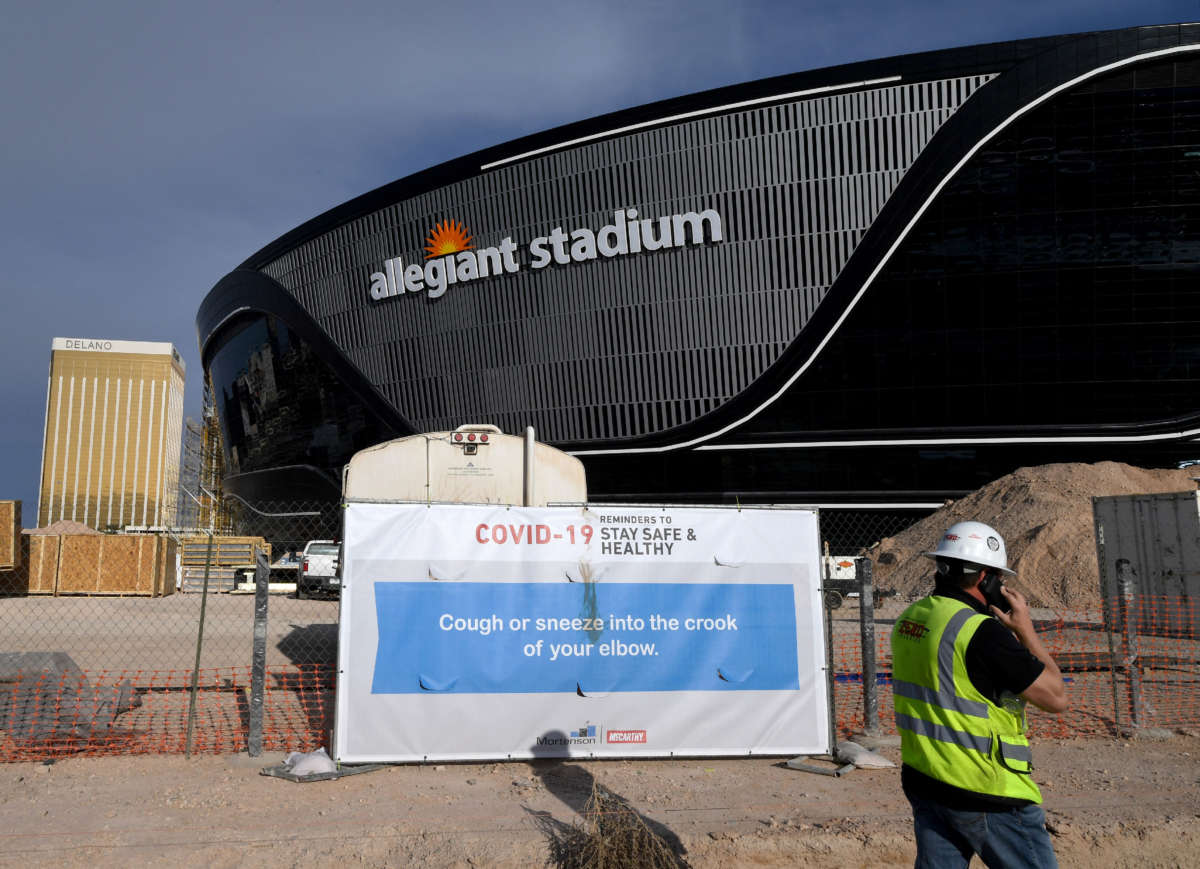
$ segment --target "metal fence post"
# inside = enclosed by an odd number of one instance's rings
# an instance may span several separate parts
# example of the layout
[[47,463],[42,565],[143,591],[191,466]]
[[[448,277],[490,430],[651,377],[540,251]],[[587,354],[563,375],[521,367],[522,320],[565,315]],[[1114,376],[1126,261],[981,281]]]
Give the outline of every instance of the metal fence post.
[[1123,662],[1126,673],[1129,697],[1131,724],[1135,729],[1142,725],[1142,706],[1139,651],[1138,624],[1137,623],[1141,608],[1136,606],[1136,587],[1131,571],[1118,571],[1118,598],[1119,614],[1123,636]]
[[825,541],[825,556],[822,560],[823,568],[823,580],[820,587],[819,602],[823,612],[826,649],[826,680],[827,700],[829,713],[830,755],[836,755],[838,741],[836,704],[836,674],[833,645],[832,612],[828,606],[825,589],[828,584],[830,572],[828,552],[828,542]]
[[869,558],[856,558],[859,587],[863,698],[864,708],[864,733],[875,737],[879,732],[878,709],[878,697],[874,611],[874,597],[872,573],[872,564]]
[[198,687],[198,675],[200,666],[204,632],[206,608],[213,550],[213,531],[209,529],[202,592],[201,607],[197,635],[195,661],[192,676],[185,742],[185,756],[189,759],[191,755]]
[[829,730],[831,742],[830,755],[836,755],[838,741],[836,703],[836,674],[832,638],[833,634],[832,623],[832,613],[826,605],[822,595],[821,604],[824,614],[826,645],[826,669],[827,677],[826,684],[829,713]]
[[1109,599],[1105,603],[1106,609],[1104,616],[1106,626],[1109,651],[1109,673],[1112,690],[1113,716],[1113,724],[1119,733],[1121,718],[1121,707],[1118,683],[1118,673],[1121,668],[1117,653],[1114,631],[1121,607],[1118,600]]
[[263,734],[263,712],[265,681],[265,665],[268,621],[269,581],[270,568],[266,554],[260,551],[256,553],[255,582],[255,597],[251,686],[249,703],[247,751],[249,756],[258,757],[262,754]]

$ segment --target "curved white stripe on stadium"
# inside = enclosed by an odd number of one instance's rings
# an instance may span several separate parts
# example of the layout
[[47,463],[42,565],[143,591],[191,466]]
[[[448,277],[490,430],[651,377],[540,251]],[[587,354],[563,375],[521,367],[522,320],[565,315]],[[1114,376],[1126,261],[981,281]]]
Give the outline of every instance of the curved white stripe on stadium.
[[737,102],[678,114],[625,126],[569,140],[481,165],[482,171],[588,142],[658,125],[772,102],[900,81],[902,76],[895,76],[824,86],[798,91]]
[[1182,431],[1147,435],[1100,435],[1001,437],[957,438],[847,440],[831,441],[797,441],[703,446],[697,447],[696,451],[854,447],[869,446],[925,446],[991,444],[1068,443],[1116,443],[1147,442],[1195,437],[1200,434],[1200,428]]
[[[1016,119],[1062,92],[1082,82],[1123,66],[1173,54],[1200,50],[1200,44],[1162,49],[1134,56],[1093,69],[1057,86],[1016,111],[978,141],[939,182],[928,198],[924,201],[868,276],[844,310],[807,359],[778,390],[750,413],[714,432],[675,444],[653,447],[619,448],[571,451],[572,456],[666,452],[700,444],[727,433],[752,419],[782,396],[809,367],[835,334],[909,233],[943,189],[979,150]],[[710,450],[753,449],[791,447],[996,443],[1081,442],[1121,442],[1163,439],[1197,434],[1198,430],[1171,435],[1158,435],[1123,437],[1099,436],[1092,438],[1053,437],[1049,438],[993,438],[930,440],[884,440],[844,442],[800,442],[753,445],[719,445],[697,448]]]

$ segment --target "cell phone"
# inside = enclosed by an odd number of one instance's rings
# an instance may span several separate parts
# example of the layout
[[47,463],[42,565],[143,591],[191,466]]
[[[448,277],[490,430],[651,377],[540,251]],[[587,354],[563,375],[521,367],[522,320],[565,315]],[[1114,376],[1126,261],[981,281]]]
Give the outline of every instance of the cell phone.
[[1002,582],[999,575],[989,571],[985,573],[978,586],[987,603],[1006,613],[1011,612],[1011,606],[1007,599],[1001,592]]

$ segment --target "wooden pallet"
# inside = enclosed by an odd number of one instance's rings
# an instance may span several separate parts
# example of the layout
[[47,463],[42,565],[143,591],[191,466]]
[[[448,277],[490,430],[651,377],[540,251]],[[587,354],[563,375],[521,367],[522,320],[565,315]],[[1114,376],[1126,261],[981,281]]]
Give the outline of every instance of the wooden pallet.
[[[222,593],[234,591],[244,572],[238,568],[209,568],[208,583],[208,593]],[[203,565],[197,566],[183,566],[181,570],[181,591],[185,593],[201,593],[204,589],[205,570]]]
[[[212,540],[211,555],[212,566],[223,567],[253,568],[256,562],[256,555],[260,552],[270,557],[270,547],[263,537],[234,537],[214,536]],[[209,538],[205,536],[192,536],[180,538],[180,563],[184,566],[203,566],[209,558]]]

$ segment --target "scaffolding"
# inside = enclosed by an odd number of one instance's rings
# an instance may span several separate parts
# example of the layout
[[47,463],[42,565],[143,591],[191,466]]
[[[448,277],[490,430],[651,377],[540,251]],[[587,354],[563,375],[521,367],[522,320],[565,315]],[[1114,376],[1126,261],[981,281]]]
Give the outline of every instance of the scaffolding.
[[185,426],[184,469],[181,473],[181,485],[185,490],[182,500],[188,501],[187,521],[181,521],[181,526],[223,533],[232,531],[235,518],[232,514],[232,501],[223,497],[222,482],[224,475],[224,450],[215,397],[211,377],[206,376],[204,382],[203,419],[199,422],[189,418]]

